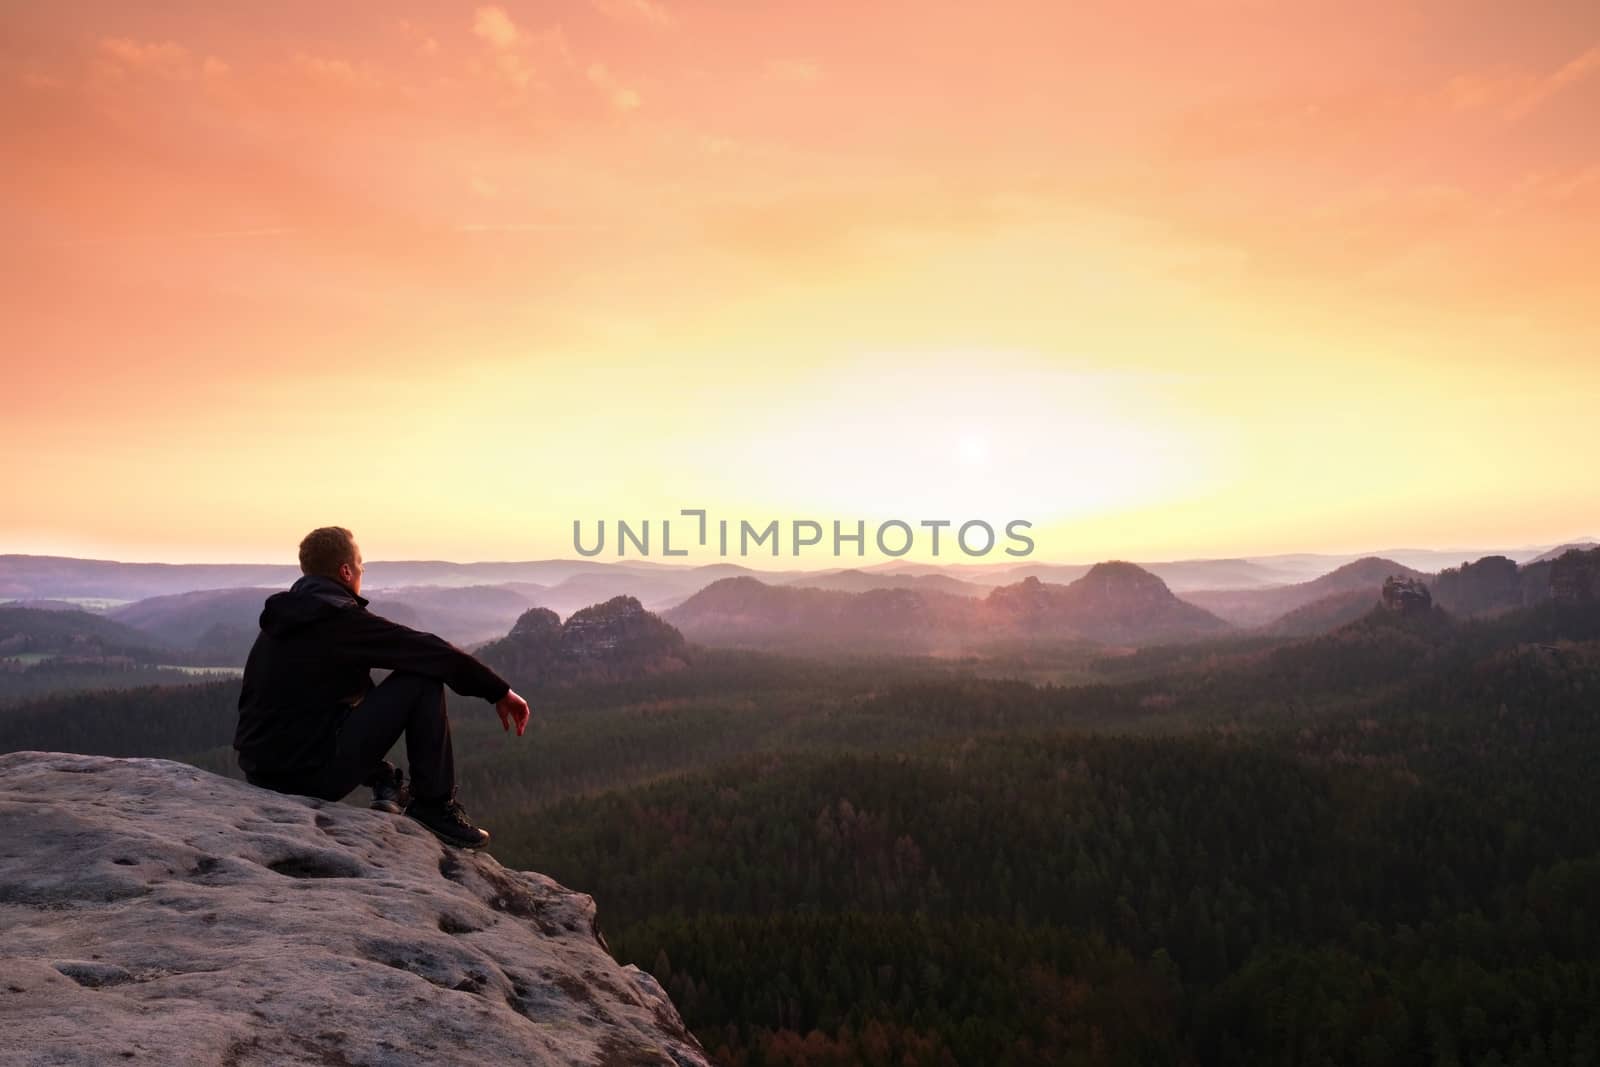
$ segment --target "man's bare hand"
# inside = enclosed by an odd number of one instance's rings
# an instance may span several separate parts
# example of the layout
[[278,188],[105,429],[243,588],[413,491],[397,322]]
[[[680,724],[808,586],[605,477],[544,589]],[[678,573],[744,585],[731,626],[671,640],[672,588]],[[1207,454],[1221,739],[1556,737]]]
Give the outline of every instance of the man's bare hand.
[[509,692],[494,705],[504,730],[509,731],[514,721],[517,736],[523,735],[531,714],[528,703],[513,690]]

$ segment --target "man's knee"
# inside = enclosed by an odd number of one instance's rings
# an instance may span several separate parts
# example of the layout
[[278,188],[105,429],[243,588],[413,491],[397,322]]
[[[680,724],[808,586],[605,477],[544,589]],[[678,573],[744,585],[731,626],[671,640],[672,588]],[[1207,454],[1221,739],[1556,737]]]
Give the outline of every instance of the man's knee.
[[408,671],[395,671],[381,684],[392,685],[412,691],[422,695],[443,695],[444,683],[438,679]]

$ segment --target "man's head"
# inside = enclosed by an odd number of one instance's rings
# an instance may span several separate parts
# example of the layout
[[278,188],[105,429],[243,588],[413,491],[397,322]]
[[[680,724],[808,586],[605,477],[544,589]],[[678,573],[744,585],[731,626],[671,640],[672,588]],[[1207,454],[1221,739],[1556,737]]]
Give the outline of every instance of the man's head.
[[325,576],[340,582],[359,596],[363,565],[360,551],[350,530],[335,526],[318,528],[304,537],[299,546],[299,560],[303,574]]

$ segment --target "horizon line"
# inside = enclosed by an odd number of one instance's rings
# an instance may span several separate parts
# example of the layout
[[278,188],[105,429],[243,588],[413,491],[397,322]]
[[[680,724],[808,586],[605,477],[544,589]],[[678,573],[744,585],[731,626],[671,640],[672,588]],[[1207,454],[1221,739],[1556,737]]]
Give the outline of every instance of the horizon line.
[[[1394,546],[1376,549],[1296,550],[1236,555],[1192,556],[1155,559],[1138,559],[1123,556],[1070,560],[1019,557],[1003,561],[951,560],[947,562],[916,559],[860,559],[846,563],[844,557],[834,557],[835,563],[819,560],[810,566],[765,567],[746,562],[741,558],[717,558],[706,561],[667,562],[646,556],[597,558],[567,556],[518,559],[454,560],[441,558],[408,558],[365,561],[370,566],[433,564],[459,567],[506,566],[564,563],[612,566],[641,566],[687,570],[722,565],[778,573],[827,569],[847,570],[903,563],[908,566],[990,569],[1035,566],[1071,567],[1118,561],[1148,565],[1263,560],[1300,556],[1325,557],[1380,557],[1387,553],[1465,554],[1472,559],[1508,552],[1543,552],[1566,545],[1600,545],[1600,537],[1587,535],[1564,539],[1495,546]],[[52,553],[0,552],[0,560],[17,559],[56,560],[129,566],[198,567],[299,567],[295,560],[232,560],[224,561],[115,559]]]

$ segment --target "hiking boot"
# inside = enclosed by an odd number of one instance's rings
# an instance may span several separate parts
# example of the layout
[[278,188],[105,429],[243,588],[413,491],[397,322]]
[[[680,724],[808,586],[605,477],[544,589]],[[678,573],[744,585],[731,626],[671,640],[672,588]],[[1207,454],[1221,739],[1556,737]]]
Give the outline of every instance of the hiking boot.
[[405,814],[419,822],[446,843],[465,849],[473,849],[481,847],[489,842],[489,833],[473,824],[455,798],[455,789],[448,796],[435,799],[414,798],[405,810]]
[[372,786],[373,798],[369,806],[374,810],[395,814],[403,812],[411,799],[411,794],[404,781],[405,773],[401,767],[391,767],[392,775],[387,781],[381,779]]

